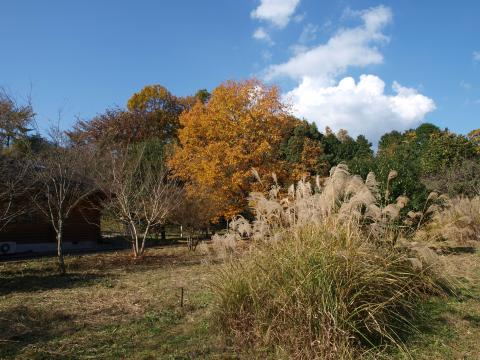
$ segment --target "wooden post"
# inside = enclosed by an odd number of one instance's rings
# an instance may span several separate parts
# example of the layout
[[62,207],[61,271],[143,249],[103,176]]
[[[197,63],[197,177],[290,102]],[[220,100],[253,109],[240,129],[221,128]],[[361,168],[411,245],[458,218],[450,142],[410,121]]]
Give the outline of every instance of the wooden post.
[[181,287],[181,293],[180,306],[183,307],[184,297],[184,289],[185,288]]

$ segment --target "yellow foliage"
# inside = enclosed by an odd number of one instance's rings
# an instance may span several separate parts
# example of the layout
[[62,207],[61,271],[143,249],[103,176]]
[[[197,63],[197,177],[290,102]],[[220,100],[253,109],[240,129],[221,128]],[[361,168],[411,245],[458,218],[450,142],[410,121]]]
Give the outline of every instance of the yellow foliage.
[[280,159],[279,148],[285,137],[295,124],[295,119],[288,115],[286,107],[281,103],[278,88],[269,87],[256,80],[249,80],[240,82],[229,81],[221,85],[214,90],[210,99],[205,105],[199,102],[180,116],[179,145],[170,163],[176,175],[186,182],[186,189],[190,196],[208,198],[216,206],[217,211],[212,220],[217,219],[222,216],[229,218],[245,209],[247,196],[253,189],[255,180],[250,169],[256,168],[262,176],[275,172],[281,181],[289,176],[285,163]]
[[176,100],[174,96],[164,87],[160,85],[148,85],[143,88],[140,92],[134,93],[127,103],[127,106],[130,111],[138,110],[141,111],[150,111],[159,110],[158,108],[165,103],[172,103]]

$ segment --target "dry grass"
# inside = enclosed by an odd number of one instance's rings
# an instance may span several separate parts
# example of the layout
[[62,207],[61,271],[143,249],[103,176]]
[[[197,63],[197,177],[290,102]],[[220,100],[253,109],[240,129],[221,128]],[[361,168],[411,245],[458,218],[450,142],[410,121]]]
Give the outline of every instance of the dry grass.
[[[128,252],[67,257],[68,275],[64,277],[56,275],[55,259],[49,259],[4,263],[0,265],[0,358],[168,358],[175,355],[182,358],[211,357],[221,354],[229,355],[216,335],[212,335],[208,322],[208,306],[211,296],[207,286],[212,266],[204,263],[199,255],[189,253],[184,247],[170,247],[162,249],[149,249],[148,255],[142,260],[133,260]],[[179,306],[181,286],[185,289],[185,303],[183,309]]]
[[[0,264],[0,358],[134,358],[292,358],[309,359],[394,358],[447,359],[480,354],[480,346],[472,338],[480,334],[480,257],[476,254],[440,256],[420,242],[413,243],[402,236],[402,209],[408,199],[401,197],[389,205],[379,191],[374,175],[370,174],[365,181],[349,173],[346,167],[338,166],[323,184],[302,181],[284,192],[276,184],[268,195],[252,194],[251,201],[257,217],[252,224],[240,217],[230,223],[230,231],[213,239],[214,246],[200,245],[197,253],[189,253],[185,247],[152,248],[143,259],[133,259],[128,252],[67,257],[68,276],[56,275],[56,264],[53,258]],[[403,235],[415,237],[419,228],[427,234],[438,232],[454,239],[455,232],[464,231],[471,237],[478,236],[478,199],[451,201],[444,214],[428,205],[420,215],[405,217],[416,220]],[[459,296],[450,298],[444,290],[451,286],[449,276],[457,278]],[[226,261],[222,266],[217,263],[208,255],[221,255]],[[181,287],[185,289],[185,307],[179,307]],[[393,171],[388,180],[393,181],[396,175]]]
[[[401,196],[392,203],[386,203],[385,199],[389,198],[388,189],[384,195],[380,194],[379,186],[373,173],[369,173],[365,181],[359,176],[350,174],[347,166],[342,163],[331,169],[330,176],[322,183],[318,177],[314,183],[302,180],[285,191],[278,184],[274,184],[268,194],[256,192],[250,194],[249,200],[255,215],[255,220],[250,224],[240,216],[230,223],[230,231],[223,236],[218,236],[213,239],[218,248],[220,253],[232,252],[237,242],[246,237],[263,242],[271,240],[276,241],[281,239],[285,229],[294,229],[313,224],[320,225],[326,223],[345,224],[362,229],[370,239],[386,243],[394,236],[395,224],[408,201],[405,196]],[[389,175],[388,180],[389,184],[398,175],[393,170]]]
[[448,246],[476,246],[480,241],[480,197],[478,196],[473,198],[459,197],[448,200],[444,207],[435,209],[432,221],[427,224],[417,235],[418,239]]
[[[415,332],[412,324],[418,304],[434,294],[443,294],[451,289],[451,283],[444,273],[437,255],[425,246],[397,240],[400,234],[401,211],[409,200],[403,195],[390,205],[384,200],[389,198],[388,187],[398,174],[394,171],[389,173],[387,189],[384,196],[380,193],[374,174],[370,173],[365,181],[349,172],[344,164],[331,169],[330,177],[322,184],[301,181],[284,193],[276,183],[268,194],[252,193],[250,199],[256,218],[251,224],[241,217],[231,222],[229,232],[212,240],[220,255],[229,255],[227,264],[216,281],[215,293],[217,301],[215,312],[218,323],[239,349],[248,348],[293,358],[305,359],[316,358],[323,359],[356,358],[368,352],[378,352],[379,347],[388,346],[405,347],[404,334]],[[245,236],[253,239],[250,250],[245,254],[237,251],[237,246]]]
[[420,270],[412,266],[408,252],[377,247],[374,243],[365,240],[361,231],[343,226],[335,227],[328,223],[323,225],[308,226],[284,236],[283,240],[255,247],[239,259],[233,260],[220,272],[214,287],[217,298],[215,312],[218,324],[240,349],[251,348],[260,352],[255,356],[266,356],[261,352],[280,354],[288,358],[303,359],[353,359],[363,355],[367,351],[378,351],[380,346],[391,344],[403,348],[406,334],[416,332],[412,322],[415,318],[418,304],[434,294],[443,294],[442,284],[428,266]]

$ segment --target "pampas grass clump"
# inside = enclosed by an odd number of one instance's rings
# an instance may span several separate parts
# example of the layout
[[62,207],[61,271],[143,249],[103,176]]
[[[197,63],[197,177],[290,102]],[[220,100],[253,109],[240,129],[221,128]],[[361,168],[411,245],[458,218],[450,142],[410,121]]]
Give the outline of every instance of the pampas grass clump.
[[215,312],[217,323],[239,349],[256,349],[255,357],[262,356],[262,349],[278,358],[318,359],[355,359],[369,349],[385,344],[401,345],[403,335],[414,330],[410,322],[415,311],[415,305],[429,294],[442,292],[428,268],[418,269],[412,263],[407,251],[396,250],[392,251],[375,245],[366,239],[360,230],[336,223],[326,222],[320,225],[307,225],[285,234],[282,241],[271,242],[255,247],[238,260],[228,262],[215,280],[215,290],[217,297]]
[[451,246],[469,246],[478,244],[480,240],[480,196],[473,197],[475,198],[460,197],[448,199],[444,207],[435,209],[432,219],[416,236],[417,240],[443,242]]
[[[330,175],[323,183],[317,178],[314,184],[304,180],[299,181],[296,186],[292,185],[285,193],[276,182],[267,194],[256,192],[250,194],[249,201],[255,215],[255,220],[250,224],[243,218],[239,216],[231,222],[227,234],[214,238],[214,242],[221,248],[227,243],[230,248],[246,237],[263,242],[273,240],[280,240],[285,231],[311,224],[320,225],[326,223],[337,222],[360,228],[365,232],[370,239],[383,241],[392,235],[393,226],[399,218],[401,211],[408,202],[408,198],[404,196],[398,197],[394,203],[386,204],[380,193],[378,183],[373,173],[369,173],[365,181],[359,176],[350,174],[346,165],[341,164],[331,169]],[[389,175],[388,182],[392,181],[396,176],[396,172],[392,171]]]
[[[228,257],[223,269],[217,274],[214,289],[217,298],[214,313],[218,325],[239,349],[251,349],[255,358],[272,355],[276,358],[321,359],[344,359],[355,358],[382,345],[402,346],[402,336],[414,329],[410,323],[418,302],[430,294],[439,293],[448,285],[436,272],[429,252],[426,256],[416,256],[424,252],[397,245],[395,224],[408,199],[400,196],[393,204],[385,204],[373,173],[364,181],[359,177],[350,174],[346,166],[340,165],[331,170],[330,177],[322,184],[318,178],[314,185],[303,180],[284,193],[276,183],[267,195],[256,193],[251,194],[250,201],[255,213],[255,219],[250,226],[242,217],[233,221],[226,235],[216,237],[213,242],[221,253],[233,255]],[[235,248],[248,235],[253,240],[250,247],[241,254],[235,253]],[[394,180],[397,174],[391,171],[388,181]]]

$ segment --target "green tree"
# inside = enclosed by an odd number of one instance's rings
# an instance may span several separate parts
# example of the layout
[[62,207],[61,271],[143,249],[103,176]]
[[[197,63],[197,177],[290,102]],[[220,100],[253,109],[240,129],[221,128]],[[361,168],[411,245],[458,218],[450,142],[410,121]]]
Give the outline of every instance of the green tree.
[[294,119],[299,123],[291,131],[281,146],[281,152],[287,162],[291,164],[294,169],[297,173],[297,178],[301,178],[306,173],[313,175],[318,175],[325,176],[328,172],[329,165],[325,157],[321,140],[323,136],[318,130],[314,123],[309,123],[304,120],[302,121]]
[[472,147],[466,144],[465,138],[441,130],[433,124],[425,123],[412,130],[408,130],[403,133],[395,131],[386,134],[380,139],[378,152],[375,160],[377,173],[382,181],[386,179],[390,170],[396,170],[399,174],[393,183],[391,192],[392,200],[399,195],[406,195],[411,199],[410,207],[418,209],[422,207],[427,195],[427,189],[421,179],[427,177],[431,174],[445,169],[451,164],[456,163],[471,156]]
[[430,175],[459,164],[466,160],[475,158],[477,154],[475,144],[466,137],[462,135],[458,135],[447,131],[440,132],[431,134],[429,141],[425,145],[420,155],[420,160],[422,175]]
[[335,166],[342,162],[347,164],[352,173],[358,174],[363,177],[367,176],[368,172],[372,171],[374,166],[372,144],[363,135],[359,135],[355,140],[350,136],[346,130],[340,130],[337,135],[330,132],[322,138],[322,144],[324,148],[326,161],[327,159],[331,166]]
[[390,152],[395,151],[396,147],[402,143],[408,142],[409,145],[416,153],[421,154],[426,145],[427,146],[432,134],[437,134],[442,131],[435,125],[428,123],[423,123],[415,129],[407,130],[403,134],[395,130],[385,134],[381,138],[379,142],[379,152]]
[[339,153],[339,148],[341,144],[340,140],[336,137],[335,133],[327,132],[322,139],[322,145],[324,149],[325,154],[325,158],[331,166],[337,165],[341,160],[338,155]]
[[204,104],[210,99],[211,95],[208,91],[207,89],[199,89],[195,95],[195,98],[199,100],[202,104]]
[[378,151],[381,152],[388,152],[393,150],[397,146],[401,143],[404,138],[404,136],[399,132],[395,130],[390,132],[383,135],[380,139],[378,145]]
[[477,152],[480,156],[480,129],[476,129],[469,132],[468,137],[470,140],[471,141],[475,144]]
[[427,145],[430,139],[433,134],[438,134],[442,131],[438,127],[430,123],[424,123],[420,125],[415,129],[416,139],[416,146],[420,148],[422,148]]
[[357,174],[365,178],[368,174],[370,172],[375,170],[375,165],[372,147],[372,144],[367,140],[365,136],[359,135],[355,141],[355,151],[353,157],[347,161],[346,161],[349,168],[352,173]]
[[[398,197],[402,195],[407,196],[410,200],[408,208],[412,208],[417,210],[421,208],[425,201],[427,194],[426,188],[420,180],[421,176],[421,170],[415,149],[407,140],[399,144],[389,146],[386,151],[379,151],[375,160],[375,171],[377,178],[381,183],[381,187],[384,192],[388,176],[391,170],[397,171],[398,175],[391,183],[389,191],[390,195],[386,202],[393,202]],[[391,151],[393,146],[395,151]]]

